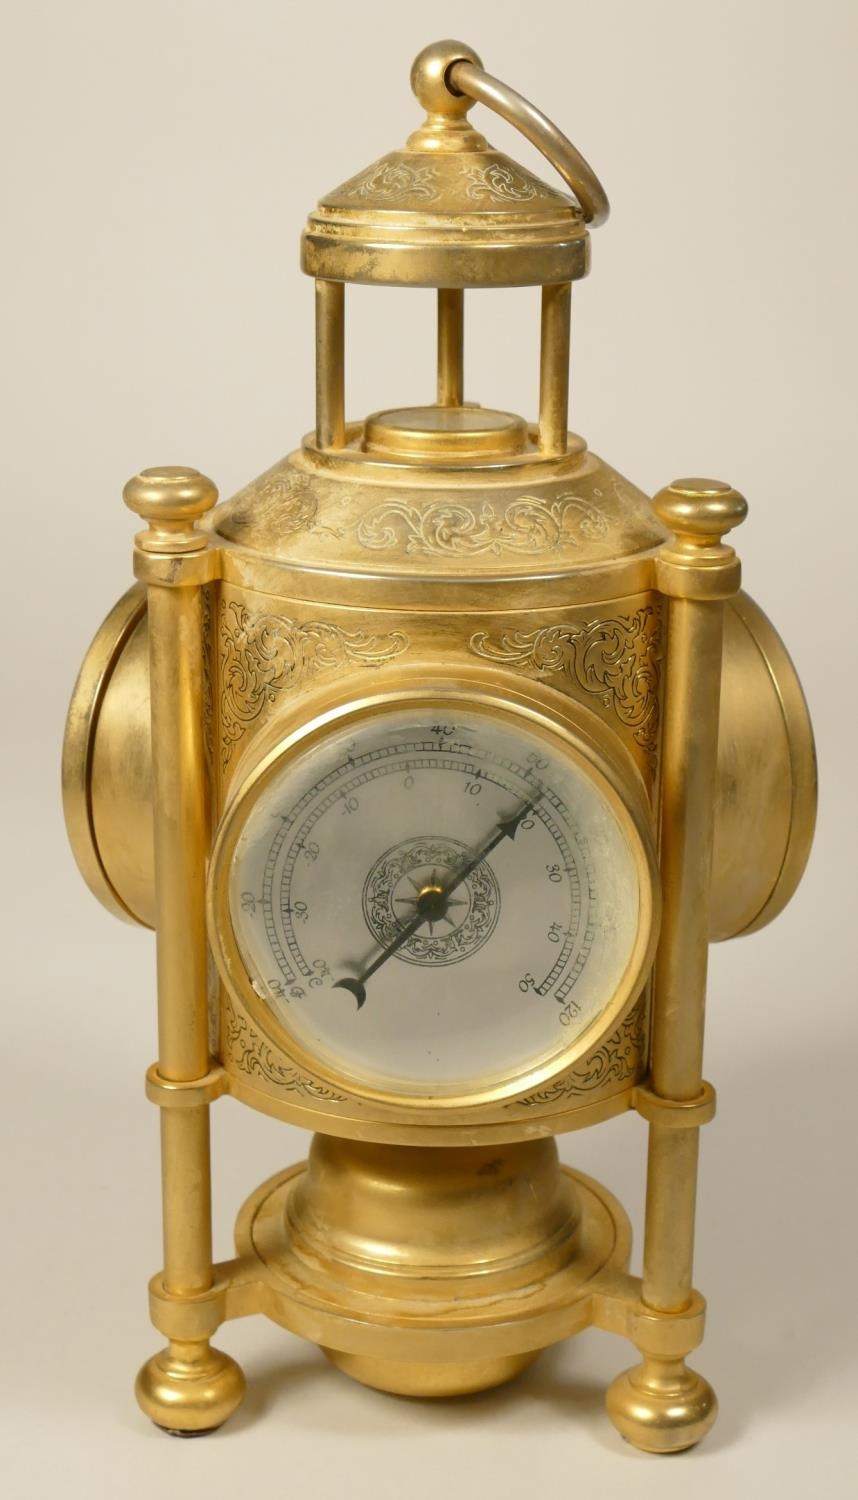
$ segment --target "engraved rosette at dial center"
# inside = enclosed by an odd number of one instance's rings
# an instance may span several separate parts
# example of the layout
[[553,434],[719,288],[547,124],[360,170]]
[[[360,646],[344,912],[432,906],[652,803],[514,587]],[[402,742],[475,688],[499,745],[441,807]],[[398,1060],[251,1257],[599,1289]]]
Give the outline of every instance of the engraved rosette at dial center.
[[464,844],[451,838],[419,837],[402,841],[385,852],[372,866],[363,889],[363,915],[370,931],[381,946],[387,946],[406,924],[422,913],[426,920],[399,949],[397,956],[409,963],[432,967],[457,963],[475,953],[487,942],[495,928],[500,911],[500,891],[495,876],[485,861],[453,888],[459,870],[466,866],[472,851]]

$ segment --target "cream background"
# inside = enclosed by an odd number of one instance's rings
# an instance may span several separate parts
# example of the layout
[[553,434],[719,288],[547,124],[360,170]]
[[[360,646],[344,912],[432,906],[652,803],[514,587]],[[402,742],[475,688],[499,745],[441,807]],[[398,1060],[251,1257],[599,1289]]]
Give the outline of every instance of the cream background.
[[[742,1496],[854,1494],[855,1290],[855,738],[854,440],[856,7],[845,0],[607,0],[588,3],[282,4],[261,0],[4,0],[3,27],[3,592],[5,1039],[3,1462],[10,1497],[179,1493],[398,1497],[553,1494]],[[119,500],[123,480],[147,463],[190,462],[214,477],[225,496],[288,450],[311,423],[311,288],[295,267],[301,222],[317,195],[400,142],[417,119],[406,84],[412,55],[444,33],[461,36],[564,127],[604,177],[615,212],[594,238],[593,275],[575,290],[572,423],[617,468],[649,490],[690,470],[730,479],[750,498],[751,517],[739,535],[746,582],[783,633],[804,679],[818,731],[822,782],[820,827],[811,868],[789,911],[763,934],[713,951],[707,1073],[719,1089],[720,1115],[703,1140],[696,1282],[710,1300],[709,1333],[696,1361],[720,1392],[722,1417],[706,1444],[681,1460],[650,1459],[621,1444],[601,1411],[604,1385],[631,1361],[631,1347],[594,1332],[547,1355],[517,1386],[456,1404],[422,1405],[370,1394],[332,1371],[318,1353],[258,1319],[226,1328],[220,1341],[244,1363],[251,1389],[241,1414],[207,1443],[171,1443],[142,1420],[131,1397],[132,1374],[157,1343],[146,1319],[145,1280],[159,1264],[157,1122],[141,1087],[154,1047],[152,940],[113,921],[87,894],[64,843],[57,766],[66,699],[91,634],[129,579],[132,521]],[[349,295],[349,412],[420,398],[431,390],[431,296],[388,292]],[[536,293],[471,297],[468,393],[532,414],[536,399]],[[255,1183],[303,1151],[304,1137],[227,1102],[213,1110],[217,1254],[228,1254],[233,1215]],[[603,1178],[641,1222],[645,1128],[630,1117],[562,1142],[563,1155]],[[484,115],[490,139],[533,165],[534,152]]]

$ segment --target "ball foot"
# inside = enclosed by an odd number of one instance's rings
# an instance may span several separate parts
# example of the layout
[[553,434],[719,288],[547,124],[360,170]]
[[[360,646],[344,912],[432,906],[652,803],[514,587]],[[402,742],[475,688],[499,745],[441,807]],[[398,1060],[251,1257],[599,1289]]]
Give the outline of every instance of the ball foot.
[[173,1436],[202,1436],[219,1428],[238,1407],[244,1395],[245,1383],[242,1371],[232,1358],[203,1341],[191,1343],[173,1341],[151,1358],[140,1370],[135,1385],[137,1401],[144,1413],[158,1426]]
[[612,1383],[607,1396],[608,1414],[620,1434],[633,1445],[645,1451],[662,1454],[684,1451],[699,1442],[711,1428],[717,1416],[717,1399],[706,1379],[687,1367],[682,1359],[659,1359],[644,1357],[641,1364],[623,1373]]

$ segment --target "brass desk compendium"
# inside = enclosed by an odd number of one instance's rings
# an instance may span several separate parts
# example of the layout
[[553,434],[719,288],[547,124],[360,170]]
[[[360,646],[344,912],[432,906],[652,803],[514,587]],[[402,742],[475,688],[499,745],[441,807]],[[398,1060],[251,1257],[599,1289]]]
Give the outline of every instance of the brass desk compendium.
[[[713,1390],[685,1361],[703,1337],[704,1301],[691,1282],[699,1130],[715,1109],[701,1066],[707,943],[765,925],[788,901],[806,864],[816,808],[813,738],[796,672],[769,621],[739,588],[739,560],[724,538],[747,514],[743,497],[721,481],[681,479],[649,500],[567,429],[571,283],[589,270],[589,232],[608,212],[601,184],[564,136],[459,42],[440,42],[417,57],[411,83],[428,116],[406,143],[323,198],[307,223],[301,261],[316,287],[316,427],[299,448],[218,508],[215,485],[194,469],[148,469],[127,483],[124,501],[146,523],[135,542],[136,583],[109,615],[88,652],[70,707],[63,760],[67,828],[84,878],[108,908],[157,932],[158,1058],[146,1080],[161,1121],[165,1268],[150,1283],[151,1318],[167,1342],[138,1375],[138,1403],[157,1425],[183,1435],[216,1429],[242,1400],[242,1371],[209,1342],[223,1321],[259,1312],[321,1347],[339,1369],[380,1390],[432,1397],[472,1392],[509,1380],[548,1346],[592,1325],[631,1339],[641,1361],[610,1386],[606,1408],[622,1436],[660,1453],[694,1445],[716,1417]],[[344,409],[344,294],[349,283],[437,288],[437,400],[347,422]],[[538,422],[464,399],[464,291],[541,286]],[[208,1109],[225,1095],[314,1132],[308,1160],[261,1184],[238,1216],[235,1258],[212,1263]],[[605,1187],[559,1163],[554,1137],[633,1109],[649,1134],[643,1275],[631,1275],[629,1219]],[[573,199],[490,147],[467,119],[475,100],[517,125],[562,175]]]

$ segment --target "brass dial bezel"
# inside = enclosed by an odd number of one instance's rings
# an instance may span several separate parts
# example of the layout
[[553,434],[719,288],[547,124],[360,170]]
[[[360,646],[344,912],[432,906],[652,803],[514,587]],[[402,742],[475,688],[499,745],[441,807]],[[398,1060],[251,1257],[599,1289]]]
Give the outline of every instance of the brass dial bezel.
[[[528,691],[507,674],[448,673],[423,669],[386,672],[383,690],[369,695],[359,684],[304,705],[300,719],[279,719],[249,752],[238,773],[216,837],[210,864],[207,901],[209,938],[215,962],[227,992],[240,1002],[262,1034],[290,1063],[354,1101],[379,1107],[413,1123],[463,1111],[489,1110],[560,1077],[611,1033],[642,991],[652,960],[659,931],[660,889],[650,810],[639,774],[623,748],[589,711],[534,683]],[[401,708],[442,714],[457,705],[490,718],[516,722],[572,758],[595,783],[613,811],[632,852],[637,873],[640,902],[637,935],[625,972],[608,1005],[570,1045],[539,1066],[464,1093],[429,1097],[376,1088],[325,1063],[299,1044],[252,985],[233,926],[229,900],[229,873],[237,841],[259,797],[288,758],[303,756],[336,728],[354,726]]]

